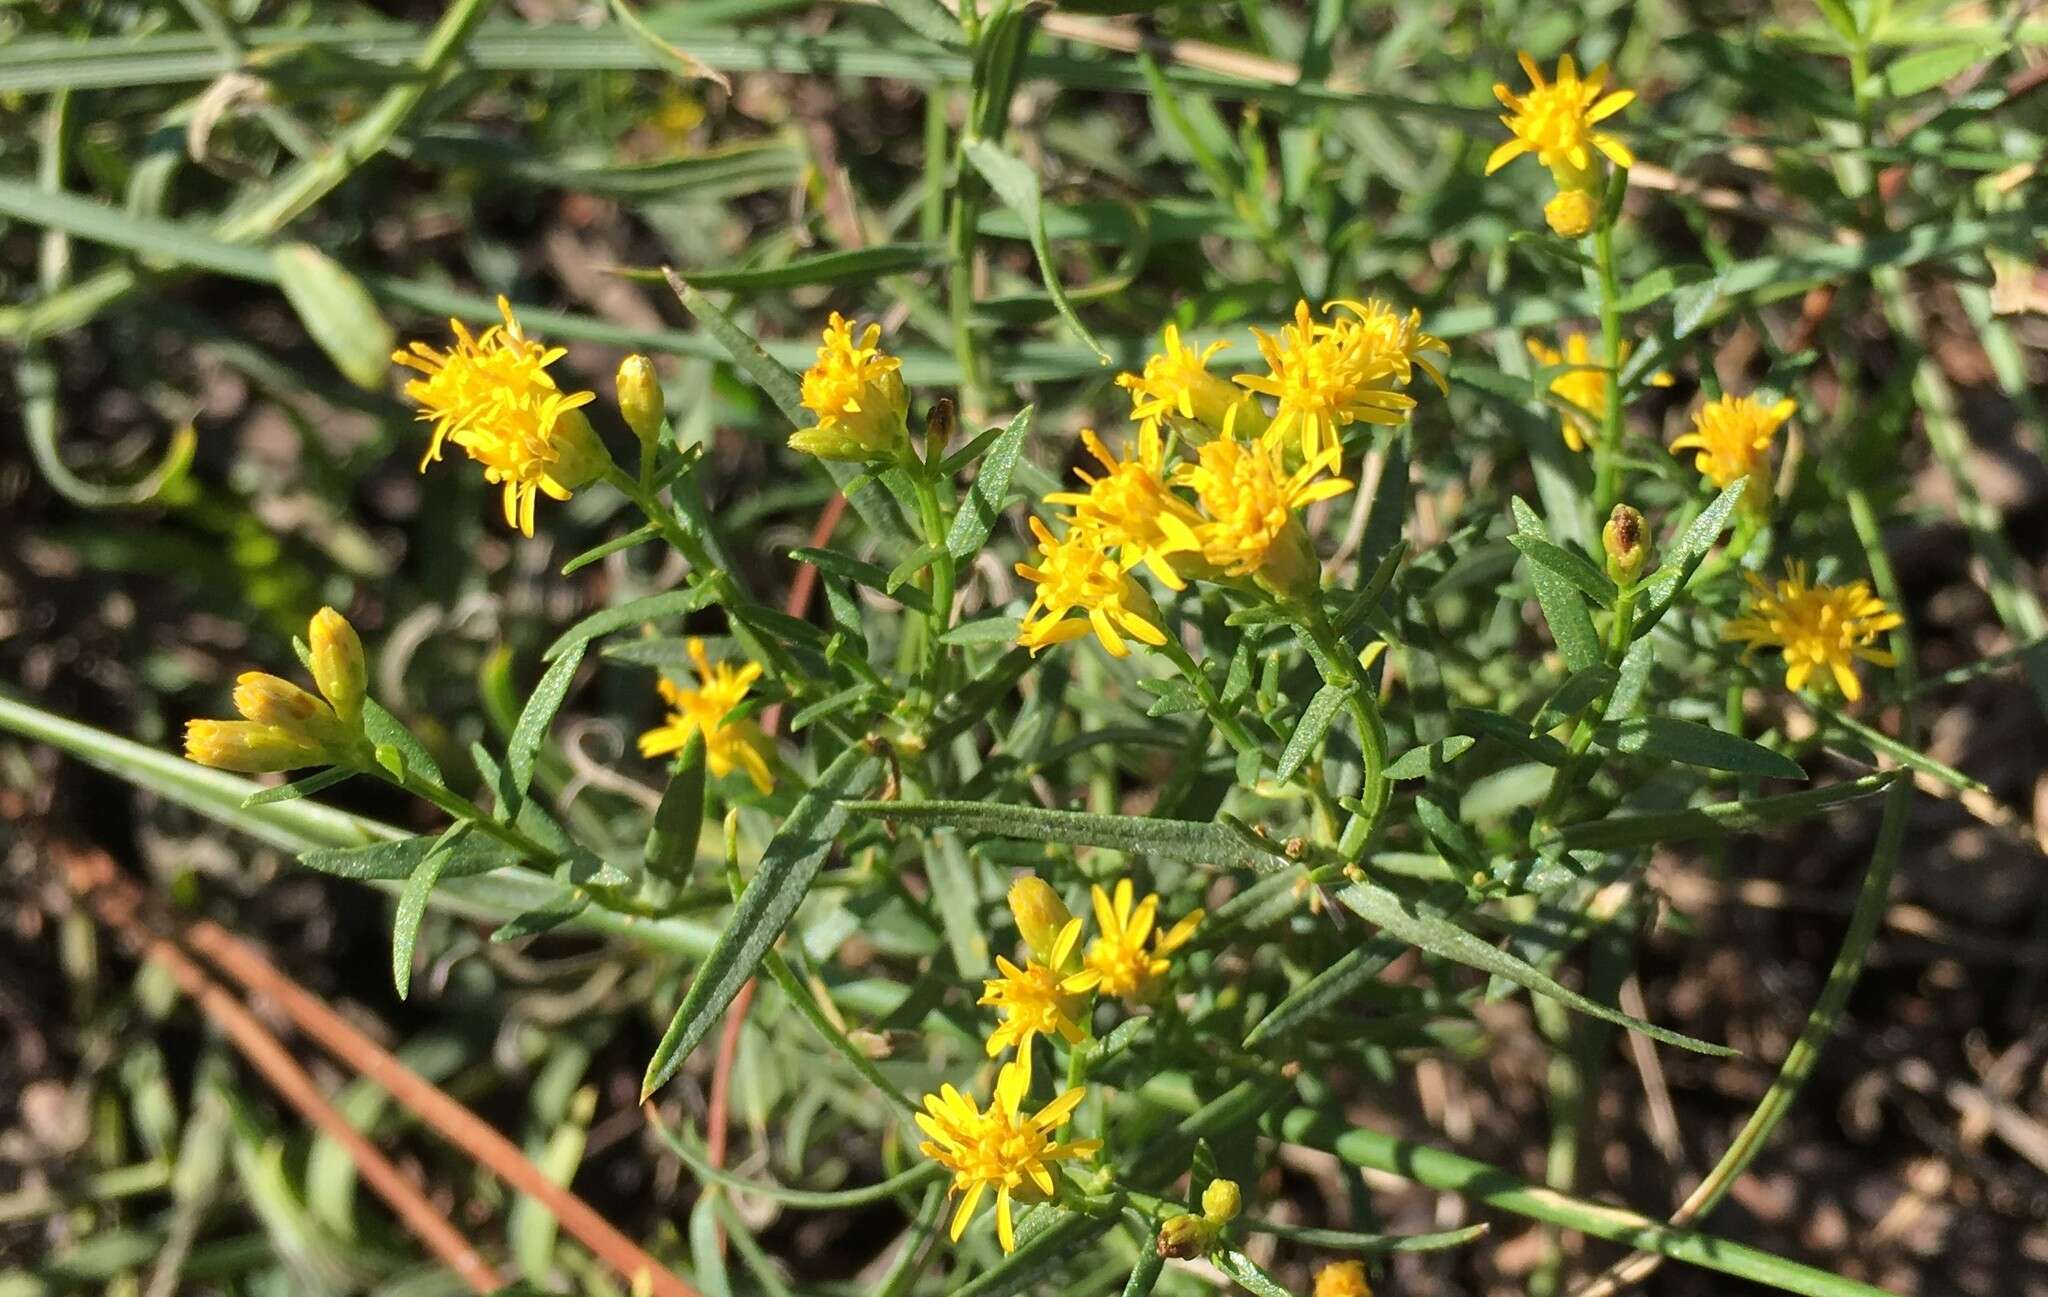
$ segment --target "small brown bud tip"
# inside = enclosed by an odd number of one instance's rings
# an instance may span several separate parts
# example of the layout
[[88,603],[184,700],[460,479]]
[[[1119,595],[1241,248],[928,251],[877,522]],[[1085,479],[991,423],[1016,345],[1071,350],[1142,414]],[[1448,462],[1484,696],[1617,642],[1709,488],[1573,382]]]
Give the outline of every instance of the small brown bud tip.
[[1603,546],[1608,558],[1609,575],[1619,582],[1632,581],[1643,568],[1648,557],[1645,520],[1640,511],[1626,504],[1616,504],[1602,533]]
[[1182,1213],[1166,1220],[1161,1227],[1155,1243],[1158,1256],[1171,1259],[1191,1259],[1208,1251],[1214,1241],[1216,1229],[1209,1221],[1194,1213]]
[[1307,845],[1304,839],[1298,836],[1293,836],[1285,840],[1282,845],[1282,853],[1291,860],[1301,860],[1307,853]]
[[954,403],[950,398],[940,397],[935,399],[928,411],[925,430],[927,457],[943,451],[951,441],[957,426],[957,417]]

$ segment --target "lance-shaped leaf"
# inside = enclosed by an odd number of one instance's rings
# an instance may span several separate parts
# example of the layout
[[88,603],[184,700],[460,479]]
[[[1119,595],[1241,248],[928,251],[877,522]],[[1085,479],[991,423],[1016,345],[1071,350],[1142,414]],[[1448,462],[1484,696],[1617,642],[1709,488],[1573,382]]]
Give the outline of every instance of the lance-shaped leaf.
[[970,139],[963,148],[966,156],[990,187],[1017,216],[1023,224],[1047,291],[1056,310],[1085,345],[1092,349],[1103,364],[1108,364],[1111,358],[1077,316],[1060,281],[1051,256],[1045,230],[1042,194],[1037,174],[1030,165],[987,139]]
[[[1569,669],[1579,671],[1598,663],[1602,657],[1601,647],[1590,616],[1578,587],[1558,572],[1531,559],[1530,576],[1542,613],[1560,653]],[[1548,543],[1548,534],[1541,520],[1530,506],[1518,497],[1511,502],[1518,529],[1517,540],[1526,538]]]
[[557,656],[535,687],[521,712],[507,745],[506,764],[514,794],[522,798],[529,789],[539,752],[555,716],[564,700],[587,648],[588,639],[573,643]]
[[1656,758],[1723,771],[1791,779],[1804,779],[1804,771],[1798,764],[1782,754],[1741,737],[1700,724],[1667,717],[1646,717],[1600,725],[1594,734],[1595,741],[1610,750],[1624,754]]
[[847,803],[847,809],[855,814],[920,824],[949,826],[969,833],[1157,854],[1189,862],[1221,864],[1268,870],[1288,864],[1278,843],[1263,849],[1252,834],[1224,824],[1111,815],[966,801],[859,801]]
[[642,597],[589,615],[577,622],[550,644],[543,654],[544,660],[553,660],[573,648],[627,627],[653,620],[682,616],[699,610],[711,603],[716,593],[715,588],[707,583],[689,589],[675,590]]
[[1027,406],[1020,411],[992,444],[982,460],[976,477],[955,515],[946,540],[947,549],[957,561],[970,560],[985,544],[1005,504],[1014,470],[1029,432],[1034,407]]
[[1646,636],[1682,595],[1686,583],[1726,528],[1748,484],[1747,477],[1738,479],[1720,493],[1667,549],[1657,570],[1645,581],[1643,602],[1631,629],[1634,638]]
[[880,762],[863,746],[843,751],[800,799],[765,850],[756,873],[735,906],[730,920],[692,981],[684,999],[650,1061],[643,1082],[643,1098],[670,1079],[719,1018],[794,915],[848,819],[847,793],[872,782]]

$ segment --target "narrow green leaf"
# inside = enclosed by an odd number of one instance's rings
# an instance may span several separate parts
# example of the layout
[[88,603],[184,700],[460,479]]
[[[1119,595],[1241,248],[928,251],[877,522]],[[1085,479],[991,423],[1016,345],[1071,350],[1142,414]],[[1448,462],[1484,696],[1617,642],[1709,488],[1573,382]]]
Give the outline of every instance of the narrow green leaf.
[[981,461],[976,477],[956,513],[946,541],[946,547],[956,560],[964,562],[972,558],[984,545],[1004,507],[1016,464],[1028,435],[1034,407],[1026,405],[1011,421]]
[[1903,98],[1933,89],[1950,80],[1980,61],[1997,57],[2005,49],[2005,42],[2000,41],[1993,47],[1971,42],[1940,46],[1910,53],[1887,65],[1880,74],[1890,97]]
[[1080,1252],[1115,1225],[1115,1217],[1099,1218],[1067,1211],[1042,1203],[1018,1227],[1018,1248],[975,1277],[948,1290],[947,1297],[1008,1297],[1031,1289],[1046,1278],[1071,1265]]
[[650,875],[675,882],[686,881],[694,871],[705,808],[704,740],[701,734],[693,734],[677,757],[650,826],[643,853],[644,867]]
[[364,699],[363,716],[365,731],[371,742],[381,748],[394,749],[403,759],[404,766],[434,784],[445,787],[445,778],[433,758],[404,725],[384,707],[373,699]]
[[1473,708],[1452,708],[1450,722],[1457,729],[1479,736],[1498,739],[1534,760],[1553,766],[1560,764],[1566,756],[1565,745],[1548,734],[1533,732],[1525,722],[1498,712]]
[[927,542],[918,546],[891,570],[886,576],[883,591],[893,597],[943,552],[939,544],[935,542]]
[[1582,1013],[1635,1030],[1662,1042],[1713,1056],[1733,1056],[1736,1051],[1648,1023],[1566,988],[1526,961],[1475,936],[1426,903],[1400,895],[1368,879],[1351,883],[1339,892],[1339,899],[1349,908],[1384,931],[1430,953],[1500,977]]
[[1290,779],[1314,753],[1353,691],[1351,687],[1341,687],[1325,684],[1312,698],[1303,711],[1275,768],[1275,777],[1282,780]]
[[469,824],[464,823],[453,826],[437,839],[405,882],[395,914],[392,947],[392,968],[396,992],[401,1001],[408,996],[415,947],[419,930],[431,892],[439,881],[452,847],[471,832]]
[[1726,528],[1748,484],[1747,477],[1737,480],[1721,492],[1665,552],[1658,568],[1645,582],[1643,599],[1631,633],[1634,638],[1645,636],[1682,596],[1686,583]]
[[1015,644],[1020,628],[1020,619],[1002,615],[994,615],[960,623],[949,630],[939,638],[941,643],[965,647]]
[[[1531,562],[1530,575],[1542,613],[1560,653],[1569,669],[1575,671],[1594,665],[1602,659],[1601,647],[1589,613],[1576,586],[1553,570]],[[1548,542],[1548,534],[1541,520],[1530,506],[1517,497],[1511,502],[1520,536]]]
[[1549,839],[1568,848],[1613,850],[1656,843],[1721,837],[1811,818],[1843,803],[1874,795],[1900,776],[1900,772],[1888,771],[1817,789],[1771,797],[1714,803],[1673,812],[1614,816],[1604,820],[1564,826]]
[[1164,1269],[1165,1259],[1154,1247],[1140,1247],[1137,1258],[1122,1290],[1122,1297],[1150,1297]]
[[522,799],[530,787],[535,765],[555,716],[566,697],[590,641],[586,639],[569,644],[553,661],[533,690],[521,712],[507,745],[506,764],[513,792]]
[[1453,735],[1444,739],[1407,750],[1388,764],[1384,772],[1386,778],[1396,781],[1422,778],[1448,765],[1472,747],[1475,741],[1471,736]]
[[579,648],[595,639],[633,625],[665,618],[679,617],[702,609],[712,603],[716,590],[708,584],[646,596],[586,616],[556,638],[543,653],[543,660],[552,661],[572,648]]
[[1209,1259],[1224,1274],[1254,1297],[1295,1297],[1290,1290],[1276,1280],[1252,1259],[1233,1249],[1224,1249],[1212,1254]]
[[928,613],[931,609],[929,594],[917,587],[891,583],[891,574],[875,564],[858,559],[837,550],[801,547],[790,551],[792,559],[812,565],[820,570],[888,595],[913,611]]
[[1531,726],[1533,730],[1541,731],[1573,718],[1614,689],[1618,683],[1620,673],[1603,662],[1572,674],[1542,706]]
[[[318,872],[356,881],[397,881],[412,878],[442,835],[431,834],[348,847],[317,848],[300,853],[299,863]],[[483,835],[472,834],[449,846],[439,868],[441,878],[456,878],[480,874],[515,863],[510,849]]]
[[282,291],[312,338],[351,382],[367,390],[382,391],[391,373],[391,356],[397,340],[395,332],[363,285],[351,274],[319,250],[303,243],[291,242],[274,247],[270,254]]
[[974,867],[955,832],[941,829],[924,838],[924,862],[945,937],[959,975],[972,980],[985,976],[991,967],[989,941],[980,920],[980,903]]
[[1540,537],[1526,532],[1513,535],[1507,538],[1533,564],[1563,579],[1603,607],[1612,607],[1617,593],[1614,583],[1587,560]]
[[[898,243],[829,252],[756,268],[718,270],[698,269],[675,272],[698,290],[777,291],[797,287],[858,281],[869,282],[880,276],[927,269],[944,264],[948,256],[943,246],[915,243]],[[662,281],[667,273],[659,267],[623,272],[629,279]]]
[[1297,1027],[1319,1019],[1377,976],[1409,947],[1405,943],[1383,933],[1357,945],[1294,990],[1257,1023],[1243,1041],[1248,1050],[1263,1041],[1284,1037]]
[[1658,758],[1723,771],[1789,779],[1805,779],[1804,770],[1790,758],[1752,741],[1700,724],[1667,717],[1645,717],[1600,725],[1595,731],[1595,742],[1621,754]]
[[970,139],[963,148],[967,158],[999,197],[1023,222],[1047,292],[1058,312],[1084,344],[1094,352],[1102,364],[1109,364],[1111,358],[1077,316],[1059,279],[1046,238],[1040,185],[1035,169],[988,139]]
[[562,575],[569,575],[592,563],[599,561],[611,555],[658,537],[660,533],[659,524],[648,522],[621,535],[601,543],[577,555],[565,563],[560,570]]
[[957,18],[937,0],[882,0],[883,6],[913,31],[927,39],[943,45],[955,47],[963,44],[962,34]]
[[357,771],[341,767],[333,767],[291,782],[263,789],[242,801],[242,809],[246,809],[290,801],[309,796],[340,783],[352,776]]
[[579,917],[591,904],[590,898],[574,890],[565,889],[557,898],[541,906],[522,912],[505,922],[491,933],[489,939],[493,942],[506,942],[543,933]]
[[916,824],[946,825],[968,833],[1035,841],[1100,847],[1124,851],[1154,853],[1189,862],[1240,866],[1266,871],[1287,863],[1276,842],[1269,850],[1255,847],[1242,835],[1221,824],[1112,815],[965,801],[852,801],[845,808],[855,814]]
[[843,751],[798,802],[766,848],[754,877],[736,904],[729,922],[693,979],[683,1001],[649,1063],[643,1081],[643,1098],[670,1079],[716,1022],[794,914],[847,821],[852,804],[844,800],[850,791],[872,782],[880,762],[862,746]]

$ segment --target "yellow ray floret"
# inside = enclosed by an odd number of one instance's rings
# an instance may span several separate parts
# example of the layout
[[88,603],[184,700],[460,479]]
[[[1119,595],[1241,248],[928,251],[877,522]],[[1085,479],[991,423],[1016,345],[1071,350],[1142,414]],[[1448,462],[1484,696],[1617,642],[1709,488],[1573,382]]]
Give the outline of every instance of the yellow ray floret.
[[1223,341],[1211,342],[1198,352],[1183,342],[1177,325],[1167,324],[1162,331],[1160,351],[1149,358],[1140,374],[1121,373],[1115,381],[1131,394],[1132,420],[1156,428],[1162,421],[1197,433],[1197,439],[1220,434],[1228,410],[1239,408],[1240,431],[1255,432],[1254,422],[1263,427],[1264,417],[1245,392],[1207,369],[1210,359],[1230,345]]
[[791,448],[826,459],[852,461],[885,458],[905,442],[908,395],[900,372],[901,361],[879,349],[880,325],[870,324],[856,341],[851,323],[834,311],[825,327],[815,363],[801,376],[801,404],[817,418],[817,424],[794,433],[789,440]]
[[950,1237],[959,1239],[988,1190],[995,1190],[998,1239],[1006,1253],[1016,1248],[1012,1201],[1038,1202],[1055,1194],[1054,1174],[1057,1162],[1094,1156],[1101,1146],[1099,1140],[1054,1141],[1053,1134],[1068,1122],[1084,1094],[1080,1087],[1071,1088],[1031,1115],[1022,1111],[1030,1077],[1023,1067],[1014,1062],[1003,1067],[987,1111],[949,1084],[927,1097],[915,1121],[927,1137],[919,1151],[953,1174],[952,1190],[962,1195],[951,1222]]
[[[1298,440],[1302,457],[1313,458],[1338,445],[1342,429],[1355,422],[1386,425],[1400,424],[1416,402],[1399,389],[1407,382],[1420,349],[1443,349],[1442,342],[1419,333],[1419,315],[1395,321],[1392,328],[1379,314],[1365,315],[1356,303],[1336,303],[1351,313],[1318,322],[1306,301],[1298,301],[1292,324],[1283,325],[1277,336],[1253,329],[1269,371],[1267,375],[1239,375],[1235,381],[1249,390],[1275,398],[1273,419],[1263,435],[1277,441]],[[1425,363],[1424,367],[1441,383],[1440,372]]]
[[[1693,430],[1671,442],[1672,453],[1693,449],[1695,468],[1717,487],[1724,489],[1740,478],[1758,475],[1768,467],[1771,448],[1779,429],[1796,411],[1796,402],[1786,398],[1766,407],[1750,396],[1736,397],[1725,395],[1707,404],[1693,416]],[[1753,480],[1745,495],[1745,500],[1763,501],[1766,482]]]
[[1088,489],[1084,492],[1055,492],[1045,497],[1047,504],[1070,506],[1075,512],[1065,520],[1072,528],[1091,532],[1103,548],[1117,551],[1120,566],[1127,571],[1140,565],[1170,589],[1182,590],[1186,582],[1171,564],[1175,555],[1191,553],[1198,548],[1193,529],[1197,519],[1193,509],[1169,491],[1164,476],[1164,456],[1161,433],[1154,422],[1139,427],[1135,456],[1119,461],[1092,430],[1082,430],[1083,443],[1105,471],[1099,476],[1076,470]]
[[1133,1003],[1145,1003],[1157,992],[1171,966],[1171,956],[1192,938],[1204,914],[1198,909],[1179,920],[1170,930],[1157,931],[1156,922],[1160,899],[1155,893],[1134,902],[1134,886],[1129,878],[1118,881],[1113,896],[1098,885],[1092,888],[1093,907],[1099,933],[1085,956],[1085,970],[1075,982]]
[[1491,152],[1484,170],[1490,175],[1523,153],[1531,153],[1554,174],[1561,188],[1587,188],[1592,178],[1594,150],[1621,167],[1633,166],[1633,155],[1619,139],[1595,126],[1633,102],[1634,90],[1604,91],[1608,70],[1603,63],[1582,79],[1570,54],[1561,57],[1554,82],[1548,82],[1528,52],[1517,54],[1532,88],[1519,96],[1502,83],[1495,86],[1495,94],[1510,111],[1500,119],[1514,136]]
[[736,768],[744,771],[760,793],[772,792],[774,780],[769,761],[773,744],[752,718],[732,718],[732,713],[741,706],[763,669],[755,662],[736,667],[728,663],[710,664],[702,639],[691,638],[687,646],[699,680],[699,688],[685,689],[665,679],[656,682],[659,692],[671,709],[664,723],[640,735],[639,748],[642,757],[661,757],[680,751],[695,735],[703,735],[706,767],[714,777],[723,777]]
[[[1157,606],[1102,543],[1099,536],[1085,528],[1071,528],[1064,537],[1056,538],[1039,518],[1028,520],[1042,553],[1037,564],[1018,563],[1015,571],[1037,585],[1035,596],[1020,625],[1018,643],[1035,653],[1048,646],[1080,638],[1092,630],[1105,650],[1117,658],[1128,655],[1127,638],[1155,647],[1166,643]],[[1080,620],[1068,615],[1079,612]]]
[[1313,568],[1313,556],[1294,512],[1318,501],[1341,495],[1352,487],[1348,479],[1321,476],[1336,469],[1339,449],[1334,443],[1290,473],[1283,450],[1269,439],[1243,443],[1227,437],[1200,446],[1196,463],[1182,465],[1175,471],[1174,481],[1195,491],[1204,517],[1196,529],[1203,558],[1227,576],[1263,575],[1281,588],[1292,588],[1300,579],[1304,562]]
[[407,382],[404,391],[421,406],[419,420],[433,424],[433,437],[421,461],[421,470],[439,459],[444,443],[452,441],[484,467],[487,481],[503,485],[506,522],[531,537],[535,502],[540,493],[561,501],[602,474],[610,460],[580,408],[594,399],[592,391],[562,392],[546,369],[566,353],[563,348],[548,348],[526,336],[507,299],[497,299],[503,321],[474,336],[460,320],[449,320],[455,346],[444,352],[418,340],[392,356],[394,361],[423,375]]
[[1751,587],[1744,614],[1723,626],[1722,638],[1746,644],[1748,652],[1764,646],[1780,649],[1786,665],[1785,684],[1789,690],[1801,690],[1817,670],[1823,670],[1842,696],[1853,703],[1863,694],[1854,666],[1858,659],[1888,668],[1895,663],[1892,653],[1872,646],[1880,635],[1902,624],[1902,617],[1888,608],[1861,579],[1839,587],[1811,582],[1804,564],[1788,563],[1786,576],[1774,584],[1752,573],[1746,574]]

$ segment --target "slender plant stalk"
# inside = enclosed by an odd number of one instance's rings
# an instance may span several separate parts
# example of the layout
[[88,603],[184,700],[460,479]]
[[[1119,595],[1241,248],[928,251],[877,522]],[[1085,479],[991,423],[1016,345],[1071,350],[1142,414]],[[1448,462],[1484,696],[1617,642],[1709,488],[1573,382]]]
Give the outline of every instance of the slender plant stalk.
[[[1622,349],[1619,289],[1613,247],[1614,221],[1608,214],[1608,205],[1603,203],[1603,213],[1594,237],[1604,364],[1606,368],[1605,396],[1599,440],[1595,448],[1596,471],[1594,524],[1606,517],[1618,499],[1623,394],[1621,389]],[[1609,184],[1626,184],[1626,172],[1617,172]]]

